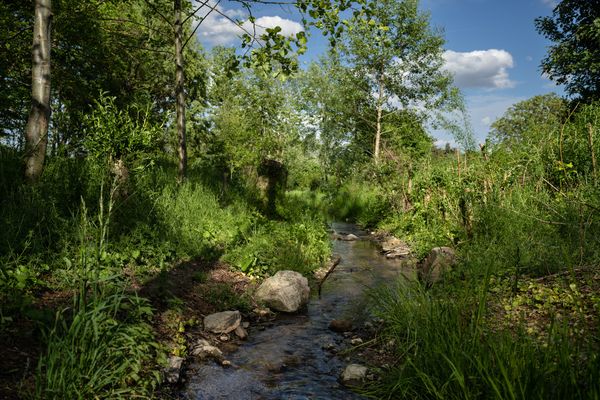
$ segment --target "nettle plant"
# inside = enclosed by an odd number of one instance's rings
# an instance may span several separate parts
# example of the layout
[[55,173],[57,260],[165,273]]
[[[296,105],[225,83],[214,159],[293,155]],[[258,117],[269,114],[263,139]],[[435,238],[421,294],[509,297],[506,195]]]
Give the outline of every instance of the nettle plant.
[[143,109],[136,107],[119,108],[115,103],[115,98],[101,94],[92,112],[85,117],[85,135],[84,146],[90,156],[95,159],[107,159],[111,162],[125,162],[130,158],[150,152],[156,147],[161,131],[161,127],[150,123],[150,108]]

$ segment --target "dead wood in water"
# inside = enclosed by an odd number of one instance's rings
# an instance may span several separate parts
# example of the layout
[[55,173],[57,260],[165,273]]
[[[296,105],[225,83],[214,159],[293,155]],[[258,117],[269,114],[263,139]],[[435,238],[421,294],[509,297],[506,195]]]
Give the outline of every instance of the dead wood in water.
[[321,297],[321,291],[323,283],[325,282],[328,277],[333,271],[337,265],[341,262],[341,258],[342,257],[338,256],[332,260],[332,264],[329,268],[327,272],[320,281],[318,285],[318,295],[320,299]]

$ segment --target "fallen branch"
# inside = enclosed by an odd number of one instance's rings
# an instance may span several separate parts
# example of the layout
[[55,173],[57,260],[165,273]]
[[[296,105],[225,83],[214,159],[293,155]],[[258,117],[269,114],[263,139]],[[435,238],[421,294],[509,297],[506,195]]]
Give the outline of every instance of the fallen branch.
[[332,263],[327,272],[320,281],[318,285],[318,295],[320,299],[321,297],[321,291],[323,283],[325,282],[328,277],[333,271],[337,265],[341,262],[341,258],[342,257],[338,256],[332,260]]

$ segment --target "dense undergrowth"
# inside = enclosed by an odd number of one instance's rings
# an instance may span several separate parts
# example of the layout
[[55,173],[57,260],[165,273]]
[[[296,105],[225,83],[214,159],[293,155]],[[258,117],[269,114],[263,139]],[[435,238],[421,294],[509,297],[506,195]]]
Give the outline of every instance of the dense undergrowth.
[[598,269],[600,262],[600,186],[595,157],[600,151],[598,131],[600,105],[580,106],[576,113],[564,116],[563,123],[527,126],[520,137],[487,143],[480,151],[438,151],[406,164],[390,158],[380,166],[364,168],[361,178],[349,179],[333,199],[339,218],[350,218],[364,225],[388,231],[409,241],[417,257],[421,258],[434,246],[450,246],[458,249],[459,265],[446,275],[445,281],[428,290],[416,282],[374,292],[372,311],[388,322],[380,339],[397,358],[396,364],[383,372],[383,380],[366,388],[366,393],[378,398],[471,398],[526,399],[599,398],[600,308]]
[[[161,156],[133,161],[126,183],[120,180],[108,166],[96,160],[54,157],[50,159],[42,180],[33,186],[18,183],[20,174],[18,155],[3,147],[0,179],[7,190],[1,195],[0,223],[4,228],[0,233],[1,260],[0,281],[0,333],[9,334],[25,320],[34,321],[45,345],[37,370],[34,397],[39,398],[117,398],[150,397],[162,379],[160,372],[168,354],[167,349],[156,340],[151,324],[154,310],[147,301],[131,292],[132,285],[141,286],[187,260],[202,260],[206,263],[221,260],[248,274],[262,276],[283,269],[297,270],[305,274],[320,266],[330,255],[330,247],[324,216],[307,205],[282,199],[279,205],[279,217],[271,220],[265,216],[264,199],[251,181],[232,182],[226,190],[206,179],[211,172],[191,169],[186,183],[176,184],[174,166]],[[43,294],[52,292],[75,293],[72,300],[60,305],[56,313],[37,303]],[[214,301],[220,301],[223,295],[216,292]]]

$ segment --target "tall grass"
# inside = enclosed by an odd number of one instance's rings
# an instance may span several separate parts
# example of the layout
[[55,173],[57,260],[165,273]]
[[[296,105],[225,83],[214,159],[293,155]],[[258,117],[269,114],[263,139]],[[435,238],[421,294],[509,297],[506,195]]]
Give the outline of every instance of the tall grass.
[[600,398],[600,357],[591,349],[572,340],[565,327],[558,325],[551,327],[548,340],[543,344],[520,332],[509,332],[490,326],[477,317],[480,301],[485,301],[485,297],[477,299],[469,293],[453,292],[449,295],[438,297],[420,287],[404,283],[394,288],[381,289],[374,294],[375,304],[374,313],[387,321],[387,328],[381,339],[385,343],[393,340],[392,350],[397,358],[396,364],[383,375],[383,380],[366,388],[365,393],[376,398],[451,399],[564,399],[568,398],[591,399]]
[[54,325],[47,334],[47,347],[39,362],[36,376],[35,397],[41,399],[111,399],[150,398],[153,390],[160,381],[160,375],[153,364],[160,351],[159,345],[154,340],[152,330],[148,322],[152,315],[152,309],[146,300],[125,293],[119,276],[101,277],[103,255],[106,249],[115,190],[114,186],[106,205],[101,192],[99,211],[96,224],[90,220],[83,203],[79,230],[80,240],[77,264],[79,280],[79,288],[73,299],[73,306],[58,311]]

